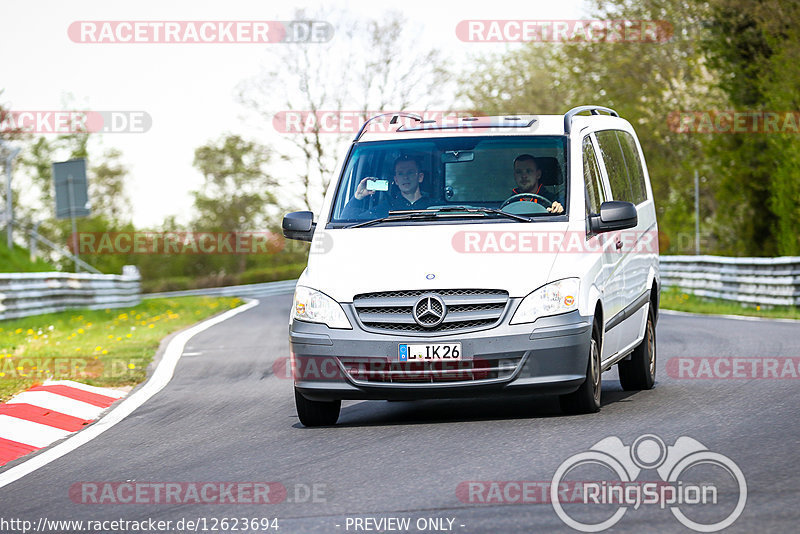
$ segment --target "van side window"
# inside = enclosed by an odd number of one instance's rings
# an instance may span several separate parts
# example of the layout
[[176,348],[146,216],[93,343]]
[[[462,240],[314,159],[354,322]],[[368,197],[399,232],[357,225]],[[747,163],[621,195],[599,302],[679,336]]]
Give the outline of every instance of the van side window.
[[595,133],[608,175],[612,194],[614,199],[638,204],[646,200],[646,190],[642,165],[635,142],[632,136],[626,132],[613,130],[608,130]]
[[583,172],[585,188],[587,196],[587,214],[599,214],[600,205],[605,199],[601,177],[595,152],[590,139],[588,136],[583,139],[582,154],[583,152]]
[[632,202],[638,204],[645,201],[647,197],[643,167],[635,140],[629,133],[622,131],[618,131],[617,135],[620,142],[624,158],[626,162],[626,166],[628,170],[633,198]]
[[614,200],[633,202],[633,195],[631,189],[624,157],[615,131],[611,130],[596,132],[596,136],[602,158],[607,172],[612,194]]

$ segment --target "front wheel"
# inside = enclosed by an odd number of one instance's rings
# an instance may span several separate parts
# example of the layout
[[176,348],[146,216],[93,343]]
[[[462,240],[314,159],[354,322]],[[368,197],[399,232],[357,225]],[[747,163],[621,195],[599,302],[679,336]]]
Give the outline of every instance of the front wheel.
[[595,413],[599,411],[601,406],[601,388],[602,382],[600,364],[600,336],[597,324],[593,329],[590,345],[590,350],[589,359],[587,367],[586,379],[575,392],[559,396],[559,401],[562,411],[569,414],[580,414]]
[[341,400],[329,401],[317,401],[306,399],[295,387],[295,400],[297,413],[300,421],[305,427],[328,426],[335,425],[339,417],[341,406]]
[[644,337],[641,343],[634,349],[629,360],[621,360],[618,365],[618,372],[621,385],[624,390],[641,390],[652,389],[655,383],[656,363],[656,348],[655,325],[653,310],[651,304],[648,314]]

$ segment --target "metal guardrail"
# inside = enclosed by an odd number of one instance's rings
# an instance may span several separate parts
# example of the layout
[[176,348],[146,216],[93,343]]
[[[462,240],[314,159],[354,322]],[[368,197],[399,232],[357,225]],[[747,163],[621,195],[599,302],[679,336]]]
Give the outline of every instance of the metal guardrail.
[[660,256],[660,263],[662,287],[677,287],[686,292],[699,296],[735,301],[740,303],[795,306],[800,306],[800,257],[755,258],[708,256]]
[[138,272],[121,275],[50,272],[40,273],[0,273],[0,320],[17,318],[61,311],[72,308],[100,309],[133,306],[141,302],[140,277]]
[[244,285],[176,291],[144,294],[141,297],[145,299],[178,296],[237,296],[241,297],[258,296],[268,296],[293,293],[297,280],[282,281]]
[[[140,294],[140,278],[138,274],[106,275],[58,273],[14,273],[0,275],[0,320],[65,310],[71,308],[87,307],[92,309],[113,308],[135,305],[143,299],[179,296],[270,296],[293,293],[297,280],[144,294]],[[683,291],[700,296],[736,301],[741,303],[800,306],[800,257],[756,258],[742,258],[711,256],[660,256],[660,264],[662,287],[678,287]]]

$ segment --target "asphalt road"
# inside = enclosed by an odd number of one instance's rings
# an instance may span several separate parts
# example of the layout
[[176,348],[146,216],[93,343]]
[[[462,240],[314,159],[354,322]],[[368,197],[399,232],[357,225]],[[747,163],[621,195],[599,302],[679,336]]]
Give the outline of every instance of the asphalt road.
[[[295,414],[291,380],[273,375],[273,362],[288,355],[287,318],[291,295],[264,297],[259,305],[191,339],[169,385],[126,419],[87,444],[0,490],[0,519],[51,520],[165,520],[175,521],[205,519],[206,533],[221,518],[278,518],[279,533],[395,531],[393,525],[372,522],[384,518],[410,519],[409,532],[571,532],[549,503],[514,503],[515,492],[489,503],[474,502],[493,488],[513,488],[506,481],[551,481],[560,464],[605,438],[616,436],[627,446],[643,434],[655,434],[670,446],[681,436],[689,436],[738,465],[747,482],[746,508],[730,527],[729,532],[795,532],[800,518],[800,464],[795,457],[800,448],[798,379],[686,379],[668,375],[666,365],[671,358],[741,357],[746,358],[797,357],[800,324],[661,314],[657,330],[659,356],[656,389],[633,393],[621,391],[614,371],[603,374],[603,411],[594,415],[562,417],[554,398],[505,398],[403,402],[345,402],[337,427],[308,429],[299,424]],[[126,482],[277,482],[287,489],[287,498],[272,504],[85,504],[69,490],[82,482]],[[630,509],[609,532],[691,532],[668,511],[653,503]],[[723,518],[736,500],[736,487],[720,481],[720,504],[689,510],[697,520]],[[589,520],[617,509],[616,505],[567,504],[572,516]],[[698,470],[694,479],[707,481],[720,473]],[[659,480],[655,471],[648,471],[637,480]],[[17,532],[10,523],[0,524],[1,532]],[[257,531],[238,523],[236,532]],[[106,532],[121,532],[108,523]],[[429,517],[442,522],[418,523]],[[315,487],[316,500],[307,495]],[[470,494],[461,490],[483,488]],[[466,485],[479,480],[484,486]]]

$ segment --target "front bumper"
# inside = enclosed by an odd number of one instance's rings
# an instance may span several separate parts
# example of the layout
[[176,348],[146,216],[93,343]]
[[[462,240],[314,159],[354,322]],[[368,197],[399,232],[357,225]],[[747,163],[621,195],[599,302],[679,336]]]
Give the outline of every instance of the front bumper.
[[[581,316],[578,311],[538,319],[533,323],[521,325],[508,325],[509,315],[496,327],[467,333],[425,337],[397,334],[391,335],[365,332],[347,310],[354,330],[331,329],[324,325],[295,321],[290,324],[290,345],[292,350],[295,387],[307,398],[314,400],[363,399],[407,400],[418,399],[468,397],[503,394],[563,394],[576,390],[585,379],[591,340],[592,317]],[[345,363],[354,361],[384,362],[387,367],[398,363],[398,344],[403,343],[461,343],[463,365],[481,362],[514,362],[513,371],[486,377],[464,372],[456,380],[406,381],[370,381],[349,370]]]

